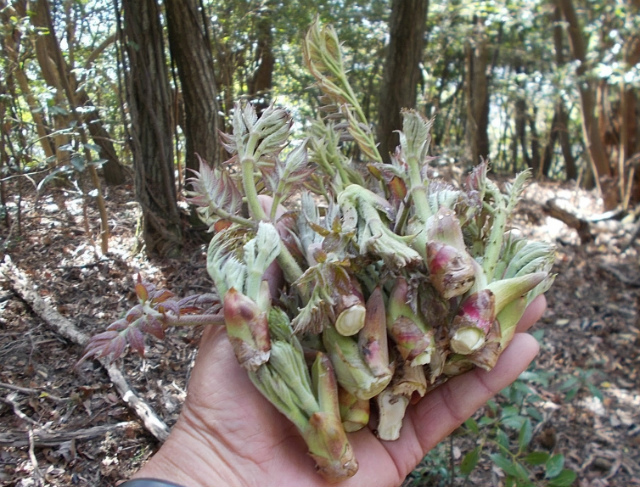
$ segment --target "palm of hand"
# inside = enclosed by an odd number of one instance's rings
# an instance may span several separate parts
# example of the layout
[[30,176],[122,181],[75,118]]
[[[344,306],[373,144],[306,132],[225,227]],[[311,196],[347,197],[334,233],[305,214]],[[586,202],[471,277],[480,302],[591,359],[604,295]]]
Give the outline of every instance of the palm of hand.
[[[180,419],[167,443],[137,476],[150,476],[170,479],[190,487],[196,485],[234,485],[325,486],[329,485],[315,472],[305,444],[293,425],[272,406],[252,385],[245,372],[237,363],[223,329],[209,329],[204,333],[197,362],[191,377],[188,396]],[[488,399],[515,379],[537,353],[537,344],[532,337],[519,332],[492,372],[476,370],[455,378],[429,394],[415,406],[408,409],[400,439],[394,442],[379,441],[368,428],[349,435],[359,466],[358,474],[339,485],[398,486],[428,451],[457,427]],[[544,297],[533,302],[519,326],[519,331],[524,331],[540,317],[545,307]]]

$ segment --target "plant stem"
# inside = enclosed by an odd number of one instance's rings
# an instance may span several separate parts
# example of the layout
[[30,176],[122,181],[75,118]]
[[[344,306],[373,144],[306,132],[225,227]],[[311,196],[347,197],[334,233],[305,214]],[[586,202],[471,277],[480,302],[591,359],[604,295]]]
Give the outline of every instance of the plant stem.
[[495,202],[493,209],[493,219],[487,245],[485,249],[482,266],[488,282],[493,280],[496,267],[502,247],[503,240],[507,219],[507,210],[503,195],[495,184],[487,184],[488,190]]
[[253,157],[246,157],[241,160],[242,179],[245,195],[250,212],[254,219],[258,221],[264,221],[268,220],[267,216],[262,207],[258,199],[258,196],[254,181],[254,161]]
[[427,193],[427,187],[422,179],[419,162],[415,155],[411,155],[407,158],[408,172],[410,185],[410,189],[413,201],[413,205],[417,216],[423,223],[427,222],[428,218],[432,216],[431,208],[428,202]]
[[222,313],[212,315],[183,315],[178,317],[166,316],[163,321],[169,326],[188,326],[211,325],[224,325],[224,317]]

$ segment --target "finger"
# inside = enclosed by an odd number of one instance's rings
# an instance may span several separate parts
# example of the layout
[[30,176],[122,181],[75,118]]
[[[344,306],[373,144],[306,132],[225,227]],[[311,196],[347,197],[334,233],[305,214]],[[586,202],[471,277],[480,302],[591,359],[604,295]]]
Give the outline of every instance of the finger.
[[503,353],[494,369],[488,372],[478,368],[452,379],[426,396],[410,413],[417,441],[421,447],[423,455],[453,431],[498,392],[516,380],[520,373],[525,370],[538,352],[539,346],[534,338],[526,334],[517,334],[510,345]]
[[521,333],[526,331],[541,318],[547,306],[545,295],[538,295],[529,305],[525,311],[517,326],[516,333]]

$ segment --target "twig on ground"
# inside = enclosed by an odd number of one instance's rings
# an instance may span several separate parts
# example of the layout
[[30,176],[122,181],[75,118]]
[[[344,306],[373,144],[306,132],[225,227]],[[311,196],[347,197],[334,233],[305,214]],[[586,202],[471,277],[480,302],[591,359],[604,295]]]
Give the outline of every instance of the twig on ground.
[[133,421],[127,421],[114,424],[103,425],[71,431],[48,431],[40,429],[32,429],[28,431],[13,431],[0,433],[0,446],[7,447],[23,447],[29,445],[32,440],[34,446],[39,447],[46,447],[57,446],[63,443],[74,440],[86,440],[98,437],[117,430],[140,429],[139,423]]
[[37,394],[57,402],[62,402],[67,400],[43,390],[37,389],[18,386],[11,384],[0,382],[0,388],[3,388],[27,394]]
[[104,263],[107,263],[111,261],[112,261],[116,260],[112,258],[103,258],[99,260],[94,262],[93,262],[81,265],[76,265],[60,266],[54,267],[57,269],[69,270],[76,269],[81,269],[94,267]]
[[[0,272],[7,280],[10,286],[19,297],[26,302],[37,315],[53,330],[66,339],[83,347],[88,342],[89,336],[77,329],[73,322],[61,315],[37,293],[36,287],[24,273],[6,255],[4,263],[0,267]],[[162,442],[168,437],[170,429],[159,416],[154,412],[152,408],[133,391],[118,368],[104,359],[99,359],[100,363],[104,367],[123,400],[139,417],[148,431],[157,439]]]
[[640,287],[640,280],[636,277],[629,277],[622,271],[613,266],[608,264],[602,263],[599,267],[604,270],[611,274],[624,284],[633,287]]
[[2,401],[13,408],[14,414],[27,423],[33,425],[38,425],[38,423],[28,416],[21,411],[18,404],[15,401],[16,393],[11,393]]
[[35,445],[34,438],[33,429],[30,428],[28,432],[29,449],[28,451],[30,460],[32,464],[33,470],[33,475],[37,486],[42,486],[44,483],[44,479],[42,473],[39,468],[38,462],[35,453]]

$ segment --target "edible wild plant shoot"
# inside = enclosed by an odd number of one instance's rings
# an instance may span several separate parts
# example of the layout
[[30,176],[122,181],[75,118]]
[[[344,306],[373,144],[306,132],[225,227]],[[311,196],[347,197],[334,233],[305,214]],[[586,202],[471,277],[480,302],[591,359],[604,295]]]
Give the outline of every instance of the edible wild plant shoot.
[[[202,162],[188,197],[213,235],[207,253],[207,270],[214,284],[211,293],[180,298],[139,278],[135,288],[139,303],[90,342],[83,358],[121,356],[127,347],[143,355],[145,332],[161,339],[171,326],[224,325],[238,361],[259,391],[298,428],[321,475],[333,482],[355,475],[358,465],[347,434],[369,426],[372,404],[377,409],[376,435],[385,441],[398,439],[407,407],[450,378],[478,366],[490,371],[511,339],[527,305],[552,285],[553,248],[545,243],[529,241],[509,229],[509,221],[530,173],[524,171],[502,190],[487,177],[487,163],[479,165],[457,186],[429,177],[430,121],[414,110],[404,110],[400,143],[387,165],[382,162],[371,128],[347,79],[337,36],[332,27],[313,23],[303,43],[305,61],[323,95],[322,117],[310,122],[306,139],[291,142],[292,115],[285,109],[271,105],[259,116],[251,104],[236,104],[231,133],[222,135],[222,142],[232,158],[215,169]],[[345,145],[356,145],[364,161],[354,161],[344,154]],[[241,212],[245,202],[249,215]]]

